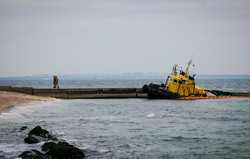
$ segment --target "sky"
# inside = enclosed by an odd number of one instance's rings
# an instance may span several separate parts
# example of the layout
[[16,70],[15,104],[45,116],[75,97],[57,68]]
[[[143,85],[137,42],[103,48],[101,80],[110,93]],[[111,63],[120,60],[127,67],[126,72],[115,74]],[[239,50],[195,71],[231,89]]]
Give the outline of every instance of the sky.
[[197,74],[250,74],[250,0],[244,0],[52,0],[0,0],[0,77],[28,76],[44,74],[116,74],[140,72],[145,73],[155,72],[160,73],[170,73],[174,63],[186,68],[188,62],[191,58],[196,66],[189,69]]

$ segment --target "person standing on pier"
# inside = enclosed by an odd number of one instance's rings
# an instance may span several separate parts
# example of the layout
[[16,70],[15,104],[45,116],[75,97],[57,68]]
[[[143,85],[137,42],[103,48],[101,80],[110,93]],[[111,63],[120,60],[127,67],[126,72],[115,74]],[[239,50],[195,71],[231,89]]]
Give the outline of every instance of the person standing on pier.
[[59,81],[57,76],[53,76],[53,81],[54,87],[52,88],[59,88]]

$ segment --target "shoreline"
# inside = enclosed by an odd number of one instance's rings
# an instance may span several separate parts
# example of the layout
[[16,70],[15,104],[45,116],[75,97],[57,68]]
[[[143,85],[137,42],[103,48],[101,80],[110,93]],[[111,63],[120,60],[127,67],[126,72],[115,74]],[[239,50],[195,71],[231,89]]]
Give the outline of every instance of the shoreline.
[[30,105],[43,102],[44,101],[50,101],[55,100],[55,98],[49,97],[45,97],[30,95],[22,93],[13,92],[5,91],[0,91],[0,114],[8,112],[17,106],[21,106]]

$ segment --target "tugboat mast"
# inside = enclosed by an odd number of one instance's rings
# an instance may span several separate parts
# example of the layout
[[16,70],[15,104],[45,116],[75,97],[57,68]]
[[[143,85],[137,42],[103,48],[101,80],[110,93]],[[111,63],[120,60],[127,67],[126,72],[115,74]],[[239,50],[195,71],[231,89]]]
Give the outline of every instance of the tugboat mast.
[[186,75],[188,74],[188,70],[192,62],[192,61],[191,59],[188,63],[188,68],[187,66],[186,71],[184,75],[185,77],[189,77]]

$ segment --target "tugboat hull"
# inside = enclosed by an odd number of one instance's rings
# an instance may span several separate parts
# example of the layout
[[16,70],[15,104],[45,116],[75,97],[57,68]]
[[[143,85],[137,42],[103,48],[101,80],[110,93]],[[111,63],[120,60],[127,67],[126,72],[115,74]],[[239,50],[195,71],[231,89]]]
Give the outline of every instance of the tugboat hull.
[[172,99],[185,100],[204,99],[212,99],[231,98],[237,98],[250,97],[250,93],[246,92],[242,93],[226,92],[218,90],[205,90],[205,94],[199,94],[187,96],[181,96],[180,94],[168,91],[164,85],[159,85],[151,83],[152,84],[147,85],[145,84],[142,88],[142,90],[143,92],[148,94],[148,98],[151,99]]
[[148,94],[148,98],[151,99],[174,99],[179,98],[184,96],[181,96],[177,93],[171,92],[166,89],[166,87],[160,85],[154,84],[150,83],[152,84],[147,85],[145,84],[142,88],[142,90],[143,92]]

